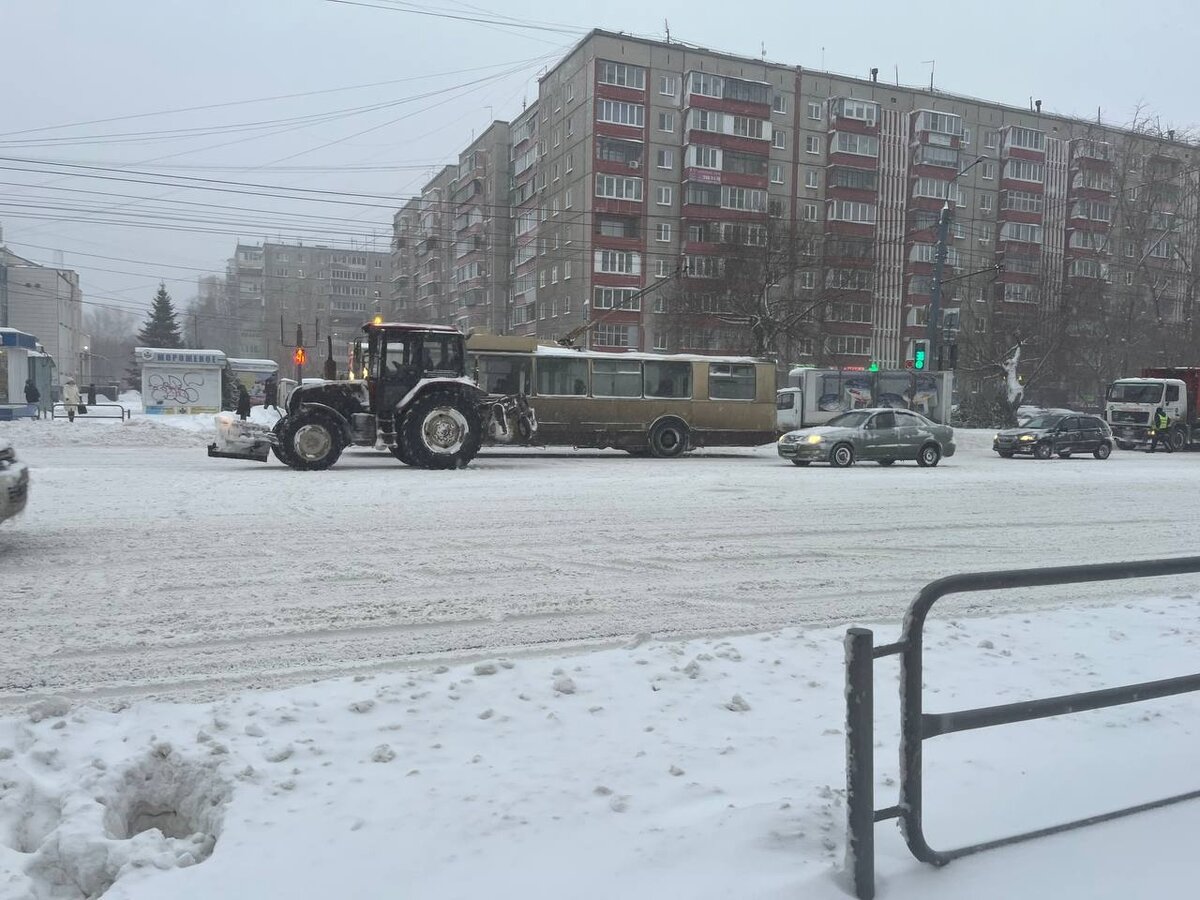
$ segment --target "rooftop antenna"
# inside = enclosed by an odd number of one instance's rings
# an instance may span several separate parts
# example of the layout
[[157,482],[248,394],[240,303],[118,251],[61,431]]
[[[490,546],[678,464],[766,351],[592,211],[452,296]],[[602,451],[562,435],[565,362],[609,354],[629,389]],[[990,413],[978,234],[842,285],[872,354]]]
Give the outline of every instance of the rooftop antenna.
[[900,86],[900,82],[898,72],[898,64],[894,64],[894,70],[895,82],[896,86]]
[[922,61],[922,64],[928,64],[931,68],[929,89],[931,93],[934,91],[934,80],[936,61],[932,59],[930,60]]
[[664,19],[664,25],[665,37],[666,43],[670,43],[671,39],[670,34],[669,21],[666,19]]
[[825,56],[825,48],[823,45],[821,48],[821,69],[824,70],[826,69]]

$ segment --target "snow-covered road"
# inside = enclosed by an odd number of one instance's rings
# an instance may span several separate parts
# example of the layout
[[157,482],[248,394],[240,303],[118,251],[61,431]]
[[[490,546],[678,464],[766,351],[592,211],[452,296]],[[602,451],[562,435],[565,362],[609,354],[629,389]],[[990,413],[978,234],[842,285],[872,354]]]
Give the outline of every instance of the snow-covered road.
[[[297,473],[283,467],[207,459],[203,436],[176,429],[115,426],[111,434],[36,430],[30,422],[10,434],[34,472],[29,511],[0,530],[0,612],[6,652],[0,656],[0,709],[52,695],[103,700],[127,696],[209,697],[236,687],[274,686],[419,660],[604,643],[640,632],[671,636],[768,629],[778,625],[895,619],[923,582],[956,571],[1153,557],[1197,552],[1199,455],[1117,453],[1109,460],[1001,461],[987,449],[988,435],[961,433],[961,452],[932,471],[911,466],[795,469],[766,448],[659,461],[614,454],[485,454],[464,472],[428,472],[404,468],[387,456],[353,451],[329,472]],[[1053,597],[1031,593],[1007,602],[1059,604],[1103,600],[1126,588],[1092,586]]]

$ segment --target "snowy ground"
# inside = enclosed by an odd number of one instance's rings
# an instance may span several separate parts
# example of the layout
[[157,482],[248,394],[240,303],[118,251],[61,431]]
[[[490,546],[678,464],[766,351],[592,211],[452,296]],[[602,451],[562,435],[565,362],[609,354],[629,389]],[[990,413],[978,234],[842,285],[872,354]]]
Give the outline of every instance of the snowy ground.
[[[706,453],[664,462],[608,453],[485,454],[464,472],[418,472],[376,453],[354,452],[323,474],[206,458],[211,418],[0,425],[34,471],[28,512],[0,530],[0,723],[0,900],[80,898],[173,898],[612,897],[842,898],[842,624],[875,622],[879,641],[891,640],[914,589],[934,577],[965,570],[1195,554],[1197,455],[1116,454],[1109,460],[1001,461],[989,452],[990,434],[960,432],[961,452],[934,471],[910,466],[794,469],[768,449]],[[936,847],[981,839],[1194,788],[1198,701],[1188,697],[937,739],[926,745],[929,836]],[[927,708],[936,711],[1194,672],[1200,624],[1194,584],[1181,579],[948,601],[930,629]],[[892,823],[878,826],[882,898],[1151,897],[1188,895],[1200,805],[1193,804],[928,870],[908,858]],[[895,803],[895,662],[879,663],[878,806]]]

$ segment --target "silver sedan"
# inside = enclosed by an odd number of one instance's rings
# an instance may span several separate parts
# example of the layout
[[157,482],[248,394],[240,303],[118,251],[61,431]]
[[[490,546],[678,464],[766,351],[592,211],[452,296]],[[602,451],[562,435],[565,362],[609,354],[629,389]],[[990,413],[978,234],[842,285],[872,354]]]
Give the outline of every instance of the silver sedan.
[[935,423],[916,413],[901,409],[884,408],[854,410],[835,417],[824,425],[792,431],[782,436],[777,443],[778,454],[798,466],[806,466],[813,462],[826,462],[835,467],[847,467],[859,460],[875,461],[882,466],[889,466],[899,460],[914,460],[922,467],[936,466],[942,458],[954,456],[955,448],[953,428]]

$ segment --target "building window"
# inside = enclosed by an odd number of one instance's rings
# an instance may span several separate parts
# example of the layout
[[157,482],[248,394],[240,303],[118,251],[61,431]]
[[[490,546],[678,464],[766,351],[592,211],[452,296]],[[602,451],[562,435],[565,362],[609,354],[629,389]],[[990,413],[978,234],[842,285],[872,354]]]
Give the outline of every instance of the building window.
[[551,276],[550,280],[552,284],[557,284],[559,280],[559,268],[555,265],[551,270]]
[[638,202],[642,201],[642,182],[640,178],[614,176],[603,174],[596,174],[595,196],[608,199],[623,199]]
[[1036,183],[1042,183],[1044,179],[1044,164],[1021,159],[1009,159],[1005,164],[1004,177],[1011,179]]
[[690,79],[690,93],[719,99],[723,97],[723,79],[717,76],[701,72],[692,72]]
[[981,162],[981,177],[986,180],[993,180],[995,177],[995,164],[990,161]]
[[555,163],[552,168],[552,182],[556,182],[560,179],[559,168],[559,164]]
[[786,114],[788,109],[787,102],[787,96],[783,94],[774,94],[772,101],[772,109],[774,113],[782,114]]
[[669,242],[671,239],[671,227],[670,223],[661,223],[656,226],[656,240],[660,242]]
[[781,129],[774,129],[772,136],[772,146],[776,149],[786,149],[787,143],[787,132]]
[[597,102],[597,121],[614,124],[624,125],[641,128],[644,124],[644,105],[602,99]]
[[675,97],[677,93],[678,83],[676,77],[672,75],[662,75],[659,80],[659,93],[664,96]]
[[693,144],[688,148],[689,158],[689,165],[693,167],[717,170],[722,169],[722,152],[720,148],[699,144]]
[[811,203],[805,203],[803,210],[803,220],[813,222],[817,221],[819,217],[819,209],[817,204]]
[[573,153],[568,153],[566,159],[566,173],[570,173],[573,172],[574,166],[574,157]]
[[783,168],[782,164],[774,163],[770,165],[770,181],[774,184],[784,184],[783,172]]
[[569,259],[563,263],[563,280],[569,280],[572,276],[572,263]]
[[594,287],[593,292],[593,309],[618,309],[634,311],[641,311],[641,299],[633,297],[637,290],[633,288],[622,288]]
[[659,149],[657,152],[657,168],[664,169],[670,170],[673,166],[673,149]]
[[815,121],[820,121],[822,116],[821,104],[818,102],[811,102],[807,103],[808,119]]
[[670,112],[660,112],[658,118],[658,130],[666,133],[670,133],[674,132],[674,113]]
[[976,195],[980,212],[992,212],[993,208],[993,195],[991,192],[980,191]]
[[[637,326],[631,326],[602,324],[596,327],[594,343],[598,346],[625,348],[637,347]],[[640,396],[641,391],[639,384],[637,392],[634,396]],[[602,365],[606,361],[598,361],[598,365]],[[618,361],[612,365],[621,365]],[[630,396],[625,393],[618,396]]]
[[819,154],[821,151],[821,140],[819,136],[807,135],[805,139],[805,147],[806,153],[813,154]]
[[639,67],[607,61],[599,61],[597,65],[597,81],[600,83],[632,88],[638,90],[645,90],[645,70]]
[[556,148],[560,146],[561,142],[561,129],[555,128],[552,134],[553,138],[552,143],[553,147]]
[[803,289],[813,289],[815,285],[815,273],[811,270],[803,270],[798,275],[798,284]]
[[667,338],[665,334],[660,332],[655,334],[653,340],[653,347],[655,351],[665,352],[668,349]]
[[805,173],[805,184],[806,188],[815,189],[819,188],[820,177],[818,169],[807,169]]
[[547,282],[546,271],[542,269],[539,274],[539,287],[545,288]]
[[835,200],[828,203],[828,219],[832,221],[839,221],[863,224],[874,224],[876,220],[876,208],[874,204],[863,203],[853,201]]
[[670,206],[673,201],[673,192],[671,186],[661,186],[656,189],[656,199],[657,205],[664,206]]
[[997,149],[999,145],[999,135],[997,131],[988,129],[984,133],[984,145],[985,149]]
[[594,253],[595,271],[601,273],[608,274],[637,275],[641,274],[640,255],[632,252],[608,250],[596,250]]
[[837,132],[831,143],[831,152],[845,153],[873,157],[879,157],[879,141],[877,137],[847,132]]
[[835,336],[828,338],[828,349],[830,353],[842,355],[870,356],[870,338],[847,336]]
[[571,209],[573,205],[573,196],[572,189],[568,188],[564,194],[564,198],[563,209]]

